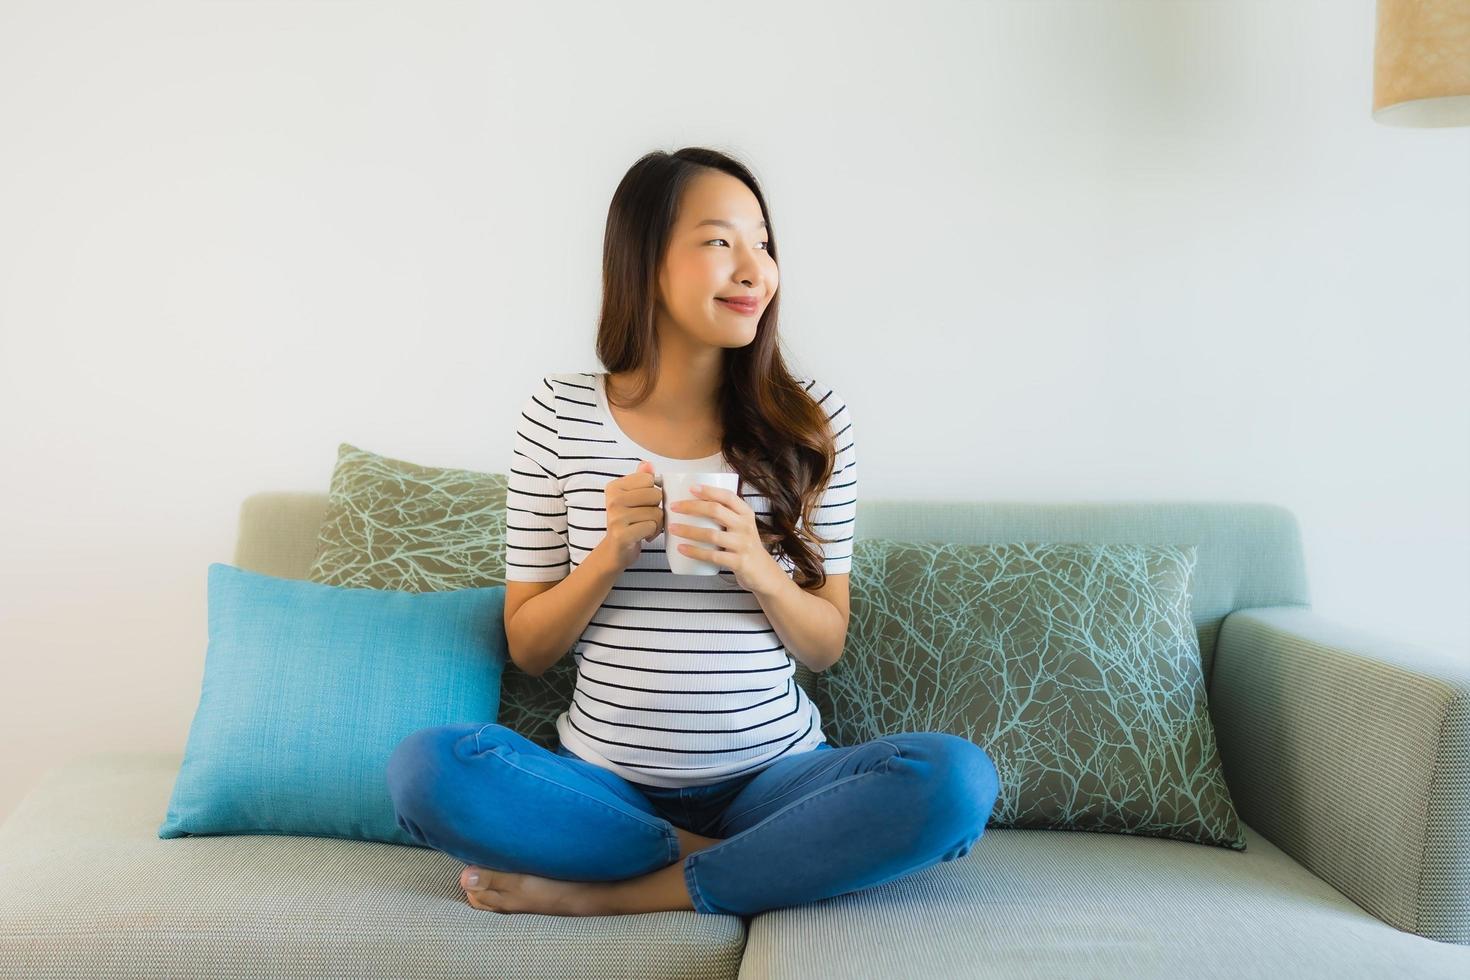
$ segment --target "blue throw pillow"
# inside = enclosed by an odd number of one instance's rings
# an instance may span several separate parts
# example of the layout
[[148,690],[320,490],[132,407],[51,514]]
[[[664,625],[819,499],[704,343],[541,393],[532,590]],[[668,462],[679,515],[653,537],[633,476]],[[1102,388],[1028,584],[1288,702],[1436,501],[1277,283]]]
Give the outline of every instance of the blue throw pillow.
[[271,834],[373,840],[421,847],[399,827],[386,784],[387,759],[401,740],[417,728],[497,719],[501,677],[508,655],[503,619],[504,585],[424,593],[334,586],[255,573],[220,562],[208,568],[208,642],[201,694],[160,836]]

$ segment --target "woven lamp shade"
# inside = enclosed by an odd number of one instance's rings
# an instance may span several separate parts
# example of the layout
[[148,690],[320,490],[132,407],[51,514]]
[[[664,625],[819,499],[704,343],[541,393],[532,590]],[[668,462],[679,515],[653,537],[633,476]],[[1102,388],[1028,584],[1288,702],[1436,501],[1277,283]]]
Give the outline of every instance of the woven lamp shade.
[[1389,125],[1427,127],[1470,125],[1470,0],[1378,0],[1375,45],[1373,119]]

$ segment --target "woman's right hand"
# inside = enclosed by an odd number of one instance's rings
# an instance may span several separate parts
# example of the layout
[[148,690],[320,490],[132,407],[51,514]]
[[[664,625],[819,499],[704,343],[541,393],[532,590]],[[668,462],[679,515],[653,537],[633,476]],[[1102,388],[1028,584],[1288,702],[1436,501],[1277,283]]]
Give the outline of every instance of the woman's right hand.
[[641,553],[643,543],[656,537],[662,532],[665,520],[662,488],[656,484],[653,465],[646,460],[641,460],[637,468],[626,476],[612,480],[604,487],[607,533],[597,547],[607,549],[611,560],[619,572],[631,565]]

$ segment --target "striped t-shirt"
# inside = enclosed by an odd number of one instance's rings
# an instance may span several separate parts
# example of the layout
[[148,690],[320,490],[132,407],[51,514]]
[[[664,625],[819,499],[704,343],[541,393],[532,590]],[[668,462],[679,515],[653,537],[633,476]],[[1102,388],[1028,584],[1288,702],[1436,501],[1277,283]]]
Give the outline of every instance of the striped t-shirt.
[[[660,787],[703,786],[761,769],[783,756],[808,751],[825,741],[819,711],[794,679],[795,665],[754,595],[740,586],[727,568],[714,575],[679,575],[668,571],[665,532],[660,532],[618,578],[572,649],[578,674],[572,702],[555,722],[562,744],[576,755],[636,783]],[[606,535],[605,486],[649,459],[656,472],[733,471],[721,452],[696,460],[673,459],[649,452],[623,433],[608,408],[603,371],[547,374],[523,405],[516,427],[507,479],[506,579],[544,583],[565,578]],[[802,378],[803,385],[827,414],[837,450],[834,470],[812,519],[814,528],[834,541],[821,547],[828,575],[850,571],[856,512],[857,473],[852,425],[845,401],[831,388]],[[742,495],[758,515],[769,512],[768,497],[741,489]],[[777,561],[791,576],[795,565],[782,553]],[[665,526],[682,515],[665,513]]]

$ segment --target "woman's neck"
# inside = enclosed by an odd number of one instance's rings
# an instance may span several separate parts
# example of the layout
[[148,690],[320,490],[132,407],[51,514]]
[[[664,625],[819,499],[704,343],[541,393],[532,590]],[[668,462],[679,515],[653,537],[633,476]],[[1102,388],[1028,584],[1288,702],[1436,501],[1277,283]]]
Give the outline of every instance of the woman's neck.
[[[719,382],[718,373],[711,377],[670,367],[665,363],[647,399],[639,404],[636,409],[639,414],[680,426],[707,426],[710,420],[720,418],[719,404],[716,392]],[[620,374],[607,374],[607,383],[610,402],[625,403],[631,399],[639,378],[636,372],[627,372]]]

